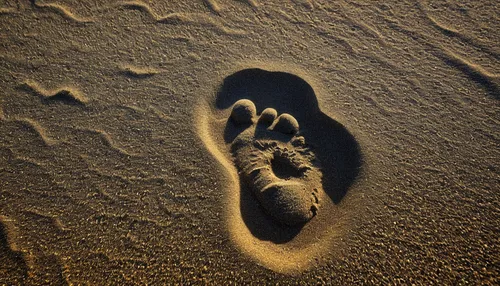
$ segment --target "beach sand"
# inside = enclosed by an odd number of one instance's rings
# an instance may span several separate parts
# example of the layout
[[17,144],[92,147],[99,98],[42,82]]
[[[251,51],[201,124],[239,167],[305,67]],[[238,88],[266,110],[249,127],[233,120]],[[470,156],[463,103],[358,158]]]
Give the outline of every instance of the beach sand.
[[6,0],[0,3],[0,285],[97,285],[230,284],[427,285],[498,284],[500,275],[499,225],[500,209],[500,5],[493,1],[339,1],[294,0],[288,1],[239,0],[147,1]]

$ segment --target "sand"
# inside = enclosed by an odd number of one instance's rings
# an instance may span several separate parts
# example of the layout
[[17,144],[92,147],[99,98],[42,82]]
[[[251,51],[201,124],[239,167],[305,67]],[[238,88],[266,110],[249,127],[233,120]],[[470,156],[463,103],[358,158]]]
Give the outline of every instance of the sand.
[[[6,1],[0,3],[0,285],[53,285],[275,284],[382,285],[386,284],[453,285],[499,284],[500,148],[499,144],[500,54],[500,6],[494,1],[313,1],[208,0],[188,1],[112,1],[96,0]],[[232,112],[237,101],[252,102],[254,106]]]

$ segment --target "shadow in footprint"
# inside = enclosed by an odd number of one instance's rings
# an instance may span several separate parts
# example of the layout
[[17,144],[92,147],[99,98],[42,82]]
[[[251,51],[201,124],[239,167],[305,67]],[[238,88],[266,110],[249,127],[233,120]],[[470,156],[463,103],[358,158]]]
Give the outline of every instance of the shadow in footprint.
[[[323,113],[319,108],[317,98],[311,86],[303,79],[293,74],[282,72],[272,72],[260,69],[246,69],[228,76],[221,85],[216,98],[216,107],[220,109],[230,108],[235,102],[241,99],[248,99],[254,102],[258,113],[269,107],[275,108],[280,113],[288,113],[294,116],[300,124],[301,135],[305,137],[308,144],[311,145],[317,158],[321,163],[323,189],[331,200],[336,204],[340,202],[360,172],[362,161],[359,144],[344,126]],[[285,243],[293,239],[302,229],[303,225],[292,227],[279,225],[264,214],[257,201],[253,198],[248,186],[241,182],[242,188],[240,206],[244,222],[255,237],[277,243]],[[228,123],[225,130],[224,138],[229,144],[238,134],[237,130]]]

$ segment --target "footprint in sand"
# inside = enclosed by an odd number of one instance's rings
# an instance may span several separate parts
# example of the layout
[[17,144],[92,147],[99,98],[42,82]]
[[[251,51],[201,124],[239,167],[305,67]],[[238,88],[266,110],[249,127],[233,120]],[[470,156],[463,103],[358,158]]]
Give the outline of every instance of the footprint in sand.
[[304,137],[300,136],[299,122],[291,115],[284,113],[279,116],[276,110],[272,108],[267,108],[258,116],[253,102],[244,98],[236,102],[233,106],[228,124],[233,124],[241,131],[231,143],[231,152],[242,179],[252,190],[261,205],[268,214],[279,223],[291,226],[305,223],[312,219],[318,211],[320,192],[322,192],[321,181],[321,172],[314,155],[306,145]]
[[[291,73],[252,68],[238,71],[225,77],[215,93],[202,100],[198,106],[196,125],[201,140],[223,169],[221,180],[224,184],[222,202],[225,209],[225,219],[231,240],[244,252],[261,264],[275,271],[286,273],[295,273],[305,270],[319,260],[325,252],[334,250],[341,242],[348,220],[341,203],[361,171],[362,159],[359,144],[346,127],[320,109],[318,98],[311,85],[302,78]],[[331,94],[323,93],[324,99],[328,100],[334,98]]]

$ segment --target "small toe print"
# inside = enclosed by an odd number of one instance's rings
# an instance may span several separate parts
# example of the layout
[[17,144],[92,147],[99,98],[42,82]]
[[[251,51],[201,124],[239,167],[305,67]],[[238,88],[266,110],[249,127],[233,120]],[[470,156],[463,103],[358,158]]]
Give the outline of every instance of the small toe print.
[[297,121],[294,117],[289,114],[284,113],[278,117],[277,122],[273,129],[276,131],[286,134],[295,134],[297,133],[299,129],[299,125]]
[[276,118],[277,116],[277,112],[275,109],[271,108],[266,108],[261,114],[259,118],[258,122],[264,124],[268,126],[272,124]]
[[291,144],[292,142],[292,145],[296,147],[300,146],[304,146],[306,145],[305,138],[302,136],[297,136],[293,138]]

